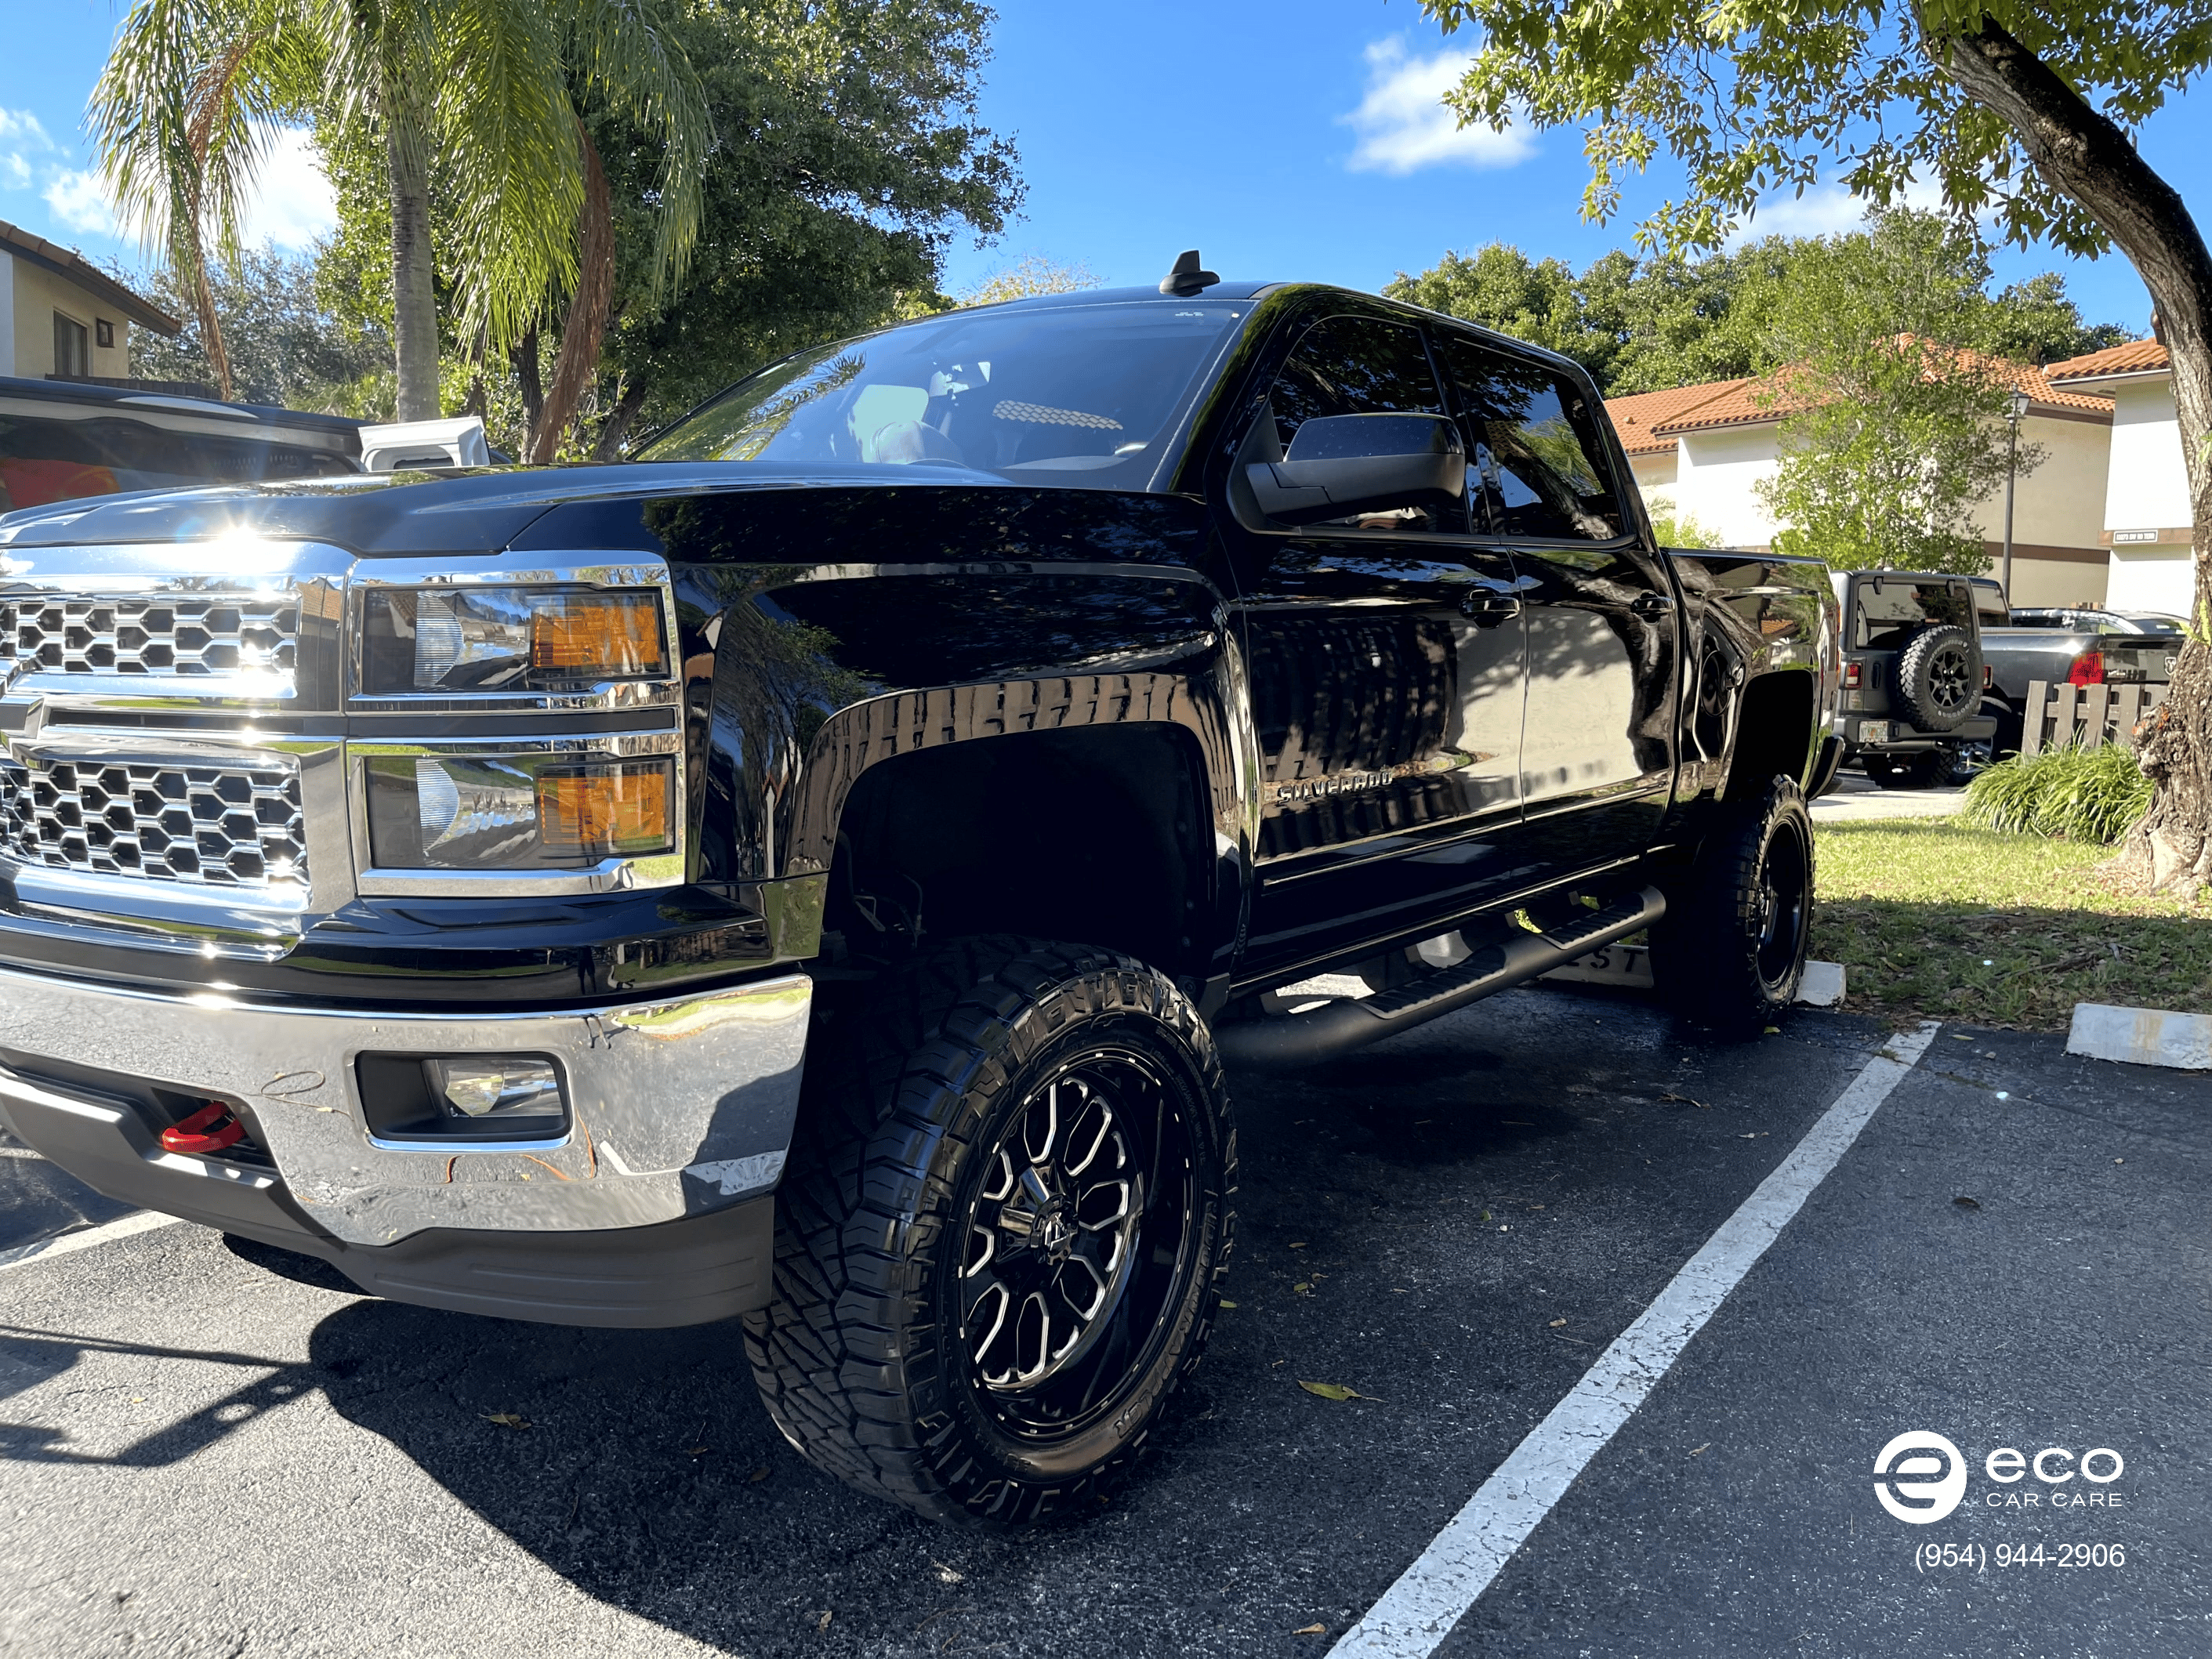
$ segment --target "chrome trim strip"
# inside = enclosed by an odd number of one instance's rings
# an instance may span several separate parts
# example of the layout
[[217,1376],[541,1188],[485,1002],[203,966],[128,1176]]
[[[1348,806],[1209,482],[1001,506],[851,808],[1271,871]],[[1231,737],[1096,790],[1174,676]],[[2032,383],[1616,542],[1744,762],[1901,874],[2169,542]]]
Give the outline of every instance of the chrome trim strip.
[[[245,1103],[291,1197],[320,1225],[345,1242],[378,1246],[433,1226],[538,1231],[633,1227],[720,1208],[776,1185],[795,1117],[811,1007],[811,979],[795,973],[699,994],[615,1007],[520,1012],[303,1011],[262,1006],[212,993],[179,998],[0,969],[0,1006],[8,1009],[7,1042],[38,1085],[36,1058],[48,1058]],[[368,1134],[355,1061],[362,1053],[520,1053],[548,1054],[562,1068],[573,1128],[563,1145],[535,1150],[510,1145],[410,1149],[380,1146]]]

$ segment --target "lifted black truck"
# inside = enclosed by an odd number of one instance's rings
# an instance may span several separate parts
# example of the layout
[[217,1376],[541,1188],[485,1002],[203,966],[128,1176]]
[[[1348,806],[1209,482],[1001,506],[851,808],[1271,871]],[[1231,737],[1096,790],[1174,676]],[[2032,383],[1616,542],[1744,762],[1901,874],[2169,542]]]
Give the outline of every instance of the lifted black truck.
[[[1753,1030],[1791,1001],[1802,971],[1814,869],[1802,790],[1834,763],[1835,605],[1818,564],[1658,549],[1593,385],[1571,363],[1448,319],[1325,286],[1218,283],[1188,258],[1164,284],[969,310],[805,352],[759,373],[617,466],[302,483],[67,503],[0,521],[0,1103],[19,1136],[105,1193],[331,1262],[375,1295],[507,1318],[641,1328],[733,1318],[772,1416],[804,1455],[862,1487],[941,1518],[1024,1522],[1076,1508],[1132,1461],[1206,1340],[1231,1239],[1237,1155],[1221,1059],[1263,1066],[1346,1053],[1640,930],[1688,1014]],[[1265,994],[1314,972],[1354,969],[1375,994],[1281,1015]]]

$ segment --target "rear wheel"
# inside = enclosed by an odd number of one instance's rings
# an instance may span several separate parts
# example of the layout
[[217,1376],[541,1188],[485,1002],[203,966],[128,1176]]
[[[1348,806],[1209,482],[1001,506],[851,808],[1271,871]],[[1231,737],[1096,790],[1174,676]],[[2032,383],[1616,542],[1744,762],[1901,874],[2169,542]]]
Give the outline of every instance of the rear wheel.
[[1869,757],[1865,765],[1869,775],[1883,787],[1895,789],[1926,789],[1948,781],[1959,761],[1958,745],[1940,745],[1935,749],[1906,755]]
[[1778,775],[1759,798],[1726,805],[1686,879],[1669,893],[1669,910],[1651,937],[1655,978],[1681,1012],[1731,1035],[1752,1035],[1779,1016],[1796,999],[1803,975],[1813,904],[1814,866],[1811,822],[1800,792],[1793,781]]
[[803,1455],[848,1483],[939,1519],[1025,1523],[1086,1504],[1139,1455],[1166,1400],[1197,1360],[1210,1331],[1233,1227],[1234,1135],[1220,1071],[1204,1021],[1158,971],[1107,951],[1005,939],[965,942],[931,958],[874,1003],[819,1035],[807,1110],[779,1203],[775,1303],[746,1320],[748,1355],[771,1417]]

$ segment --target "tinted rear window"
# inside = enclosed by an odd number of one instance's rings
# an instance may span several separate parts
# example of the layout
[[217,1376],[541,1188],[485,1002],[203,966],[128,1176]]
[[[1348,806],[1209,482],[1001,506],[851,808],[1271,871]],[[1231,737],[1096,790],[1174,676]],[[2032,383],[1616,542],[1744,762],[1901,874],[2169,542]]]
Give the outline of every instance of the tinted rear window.
[[1856,583],[1851,648],[1856,650],[1901,650],[1912,636],[1930,625],[1954,625],[1972,629],[1975,610],[1965,586],[1892,577],[1868,579]]

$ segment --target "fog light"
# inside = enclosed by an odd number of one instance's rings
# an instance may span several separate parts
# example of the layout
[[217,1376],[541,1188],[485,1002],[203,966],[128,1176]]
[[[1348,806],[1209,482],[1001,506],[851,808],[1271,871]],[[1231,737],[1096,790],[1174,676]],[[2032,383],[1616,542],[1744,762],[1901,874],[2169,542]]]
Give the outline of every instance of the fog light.
[[443,1056],[369,1054],[357,1060],[361,1096],[368,1127],[379,1144],[410,1146],[560,1140],[569,1129],[569,1113],[558,1067],[550,1056],[496,1054]]
[[558,1116],[561,1110],[559,1082],[550,1061],[527,1058],[429,1060],[424,1062],[434,1094],[448,1112],[468,1119],[512,1119],[518,1116]]

